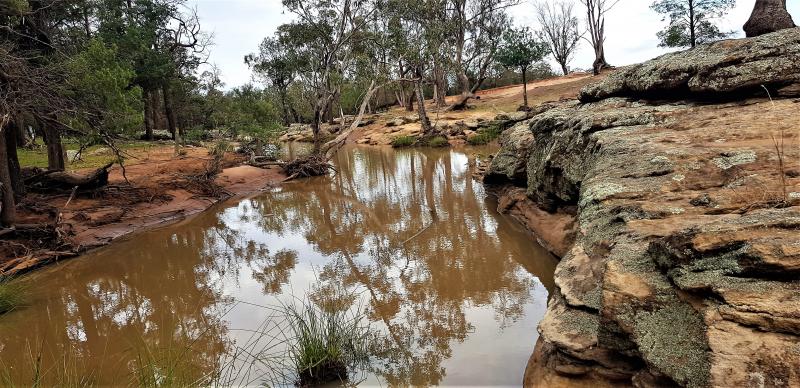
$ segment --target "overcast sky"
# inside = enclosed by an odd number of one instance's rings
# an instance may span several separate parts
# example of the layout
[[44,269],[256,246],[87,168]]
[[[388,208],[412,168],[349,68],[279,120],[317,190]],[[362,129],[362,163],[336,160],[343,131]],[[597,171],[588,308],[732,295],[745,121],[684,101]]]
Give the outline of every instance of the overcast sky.
[[[198,10],[204,29],[214,34],[214,42],[209,61],[218,65],[222,72],[222,78],[228,89],[251,81],[251,73],[242,60],[245,55],[256,51],[262,39],[272,34],[276,27],[291,20],[291,15],[283,11],[280,0],[189,0]],[[645,61],[667,51],[658,47],[657,33],[664,25],[659,15],[650,10],[651,0],[622,0],[607,16],[606,27],[607,31],[606,58],[612,65],[625,65]],[[736,30],[742,37],[741,27],[747,20],[756,0],[738,0],[735,8],[718,23],[728,30]],[[536,29],[531,0],[522,0],[521,4],[510,11],[517,25],[526,25]],[[582,41],[571,67],[576,68],[590,68],[594,58],[589,43]],[[788,7],[796,22],[800,22],[800,0],[790,0]]]

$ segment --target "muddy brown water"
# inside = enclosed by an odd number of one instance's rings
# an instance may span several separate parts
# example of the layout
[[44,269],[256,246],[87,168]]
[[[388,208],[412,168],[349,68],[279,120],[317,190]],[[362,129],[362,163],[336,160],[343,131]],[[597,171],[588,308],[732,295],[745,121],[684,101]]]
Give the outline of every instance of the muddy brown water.
[[[143,365],[154,365],[156,380],[192,381],[227,363],[240,371],[236,384],[276,384],[275,376],[288,371],[266,371],[282,363],[265,361],[253,367],[251,360],[274,360],[284,354],[280,306],[310,296],[310,300],[346,290],[351,297],[342,299],[352,309],[363,309],[372,327],[384,336],[385,350],[352,378],[363,385],[519,385],[538,336],[536,326],[544,314],[556,262],[520,225],[496,211],[497,203],[470,174],[470,166],[485,149],[400,149],[351,147],[335,161],[338,172],[334,176],[294,182],[246,200],[226,204],[180,224],[147,232],[23,278],[31,296],[27,306],[0,317],[0,383],[31,384],[37,372],[44,385],[78,381],[95,385],[140,385]],[[255,356],[244,361],[244,352]]]

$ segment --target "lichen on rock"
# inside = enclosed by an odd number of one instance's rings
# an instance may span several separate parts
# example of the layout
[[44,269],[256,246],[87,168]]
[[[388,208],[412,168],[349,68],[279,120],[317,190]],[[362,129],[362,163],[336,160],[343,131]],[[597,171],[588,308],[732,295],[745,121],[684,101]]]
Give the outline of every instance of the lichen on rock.
[[[546,212],[569,208],[577,212],[574,244],[566,250],[555,274],[556,289],[539,329],[545,352],[532,359],[566,376],[604,376],[620,384],[691,386],[800,386],[800,351],[785,350],[800,341],[800,199],[791,195],[800,189],[799,174],[785,174],[781,188],[772,138],[796,127],[797,103],[779,96],[749,100],[746,104],[730,102],[732,97],[753,96],[752,92],[800,82],[800,27],[751,39],[719,42],[617,71],[599,83],[585,87],[580,101],[561,101],[505,132],[498,155],[492,162],[491,173],[498,180],[526,186],[526,196]],[[786,147],[785,161],[800,159],[800,148]],[[670,104],[629,99],[670,96]],[[787,192],[778,202],[775,194]],[[702,97],[703,103],[690,101]]]

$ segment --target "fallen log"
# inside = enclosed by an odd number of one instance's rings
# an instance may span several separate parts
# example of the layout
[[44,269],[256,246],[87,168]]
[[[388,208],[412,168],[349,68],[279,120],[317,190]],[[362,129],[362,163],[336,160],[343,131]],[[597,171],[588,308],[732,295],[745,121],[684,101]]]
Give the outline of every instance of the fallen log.
[[62,171],[46,171],[27,178],[26,182],[31,190],[39,192],[70,192],[74,190],[83,191],[99,189],[108,185],[109,170],[114,163],[110,163],[102,167],[87,175],[73,173]]

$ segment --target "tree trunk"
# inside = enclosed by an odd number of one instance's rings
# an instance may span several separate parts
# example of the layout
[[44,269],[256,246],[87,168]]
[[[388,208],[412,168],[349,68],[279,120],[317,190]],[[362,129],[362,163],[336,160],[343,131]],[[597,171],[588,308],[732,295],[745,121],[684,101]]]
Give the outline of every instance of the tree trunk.
[[65,151],[61,142],[61,134],[57,129],[53,128],[45,123],[40,123],[44,140],[47,146],[48,164],[48,169],[51,170],[61,171],[65,170],[66,163],[65,162]]
[[142,96],[144,105],[144,116],[145,136],[145,140],[152,141],[153,139],[153,133],[155,125],[155,121],[153,115],[154,110],[152,104],[152,91],[145,89]]
[[9,174],[11,179],[12,188],[15,194],[15,199],[20,201],[25,192],[25,186],[21,176],[21,168],[17,152],[17,136],[19,123],[12,121],[5,132],[5,141]]
[[165,83],[163,87],[164,111],[167,119],[168,129],[172,136],[174,141],[177,143],[181,143],[181,137],[179,129],[177,126],[176,114],[174,110],[173,103],[173,98],[171,88],[168,83]]
[[429,137],[433,135],[433,128],[427,115],[426,110],[424,103],[424,95],[421,78],[415,81],[415,87],[418,109],[419,120],[423,130],[423,137]]
[[283,123],[285,126],[289,126],[291,122],[291,112],[288,105],[287,91],[286,88],[280,88],[279,93],[281,101],[283,116]]
[[164,116],[162,107],[163,97],[162,99],[163,94],[160,89],[155,89],[150,92],[150,105],[152,120],[154,125],[154,129],[162,130],[168,128],[165,124]]
[[527,90],[527,68],[523,66],[522,71],[523,95],[524,101],[524,107],[527,109],[529,106]]
[[5,132],[10,129],[4,123],[0,123],[0,138],[0,192],[2,192],[2,207],[0,210],[0,224],[5,227],[12,227],[16,221],[16,205],[14,196],[12,179],[9,170],[6,139]]
[[348,137],[360,124],[366,109],[376,90],[383,87],[376,87],[376,82],[373,80],[370,85],[361,104],[357,115],[347,129],[344,128],[344,123],[342,123],[342,129],[338,135],[332,140],[325,144],[322,149],[327,160],[331,160],[338,150],[345,144]]
[[415,85],[412,85],[412,87],[409,91],[406,100],[407,102],[405,107],[407,112],[413,112],[414,110],[414,105],[416,98],[415,89]]
[[312,125],[313,141],[314,145],[313,154],[319,154],[321,150],[321,140],[320,131],[321,123],[323,119],[323,113],[319,103],[316,103],[314,111],[314,116],[313,120],[311,124]]
[[689,14],[690,39],[692,48],[696,47],[696,22],[695,17],[694,0],[689,0],[689,10],[690,16]]
[[795,27],[795,23],[787,10],[786,0],[756,0],[755,6],[750,18],[743,27],[747,37],[754,37],[789,28]]
[[596,55],[596,58],[593,64],[593,73],[594,75],[598,75],[600,74],[602,69],[609,67],[608,63],[606,61],[604,54],[604,50],[602,46],[599,48],[600,52],[600,53]]
[[42,192],[68,192],[77,187],[81,190],[94,190],[106,186],[108,183],[109,170],[113,165],[113,163],[109,163],[104,166],[87,175],[59,171],[55,172],[47,172],[28,178],[28,182],[32,190]]
[[436,97],[435,99],[437,107],[441,107],[446,105],[445,99],[447,95],[447,88],[445,76],[445,71],[438,65],[434,70],[435,85],[436,91]]
[[16,123],[15,127],[17,132],[16,137],[16,143],[18,148],[25,148],[31,146],[31,139],[30,135],[28,131],[28,126],[23,115],[16,115],[15,121]]

